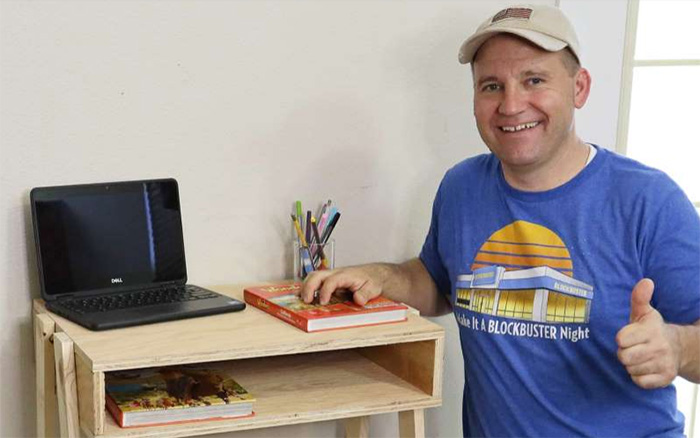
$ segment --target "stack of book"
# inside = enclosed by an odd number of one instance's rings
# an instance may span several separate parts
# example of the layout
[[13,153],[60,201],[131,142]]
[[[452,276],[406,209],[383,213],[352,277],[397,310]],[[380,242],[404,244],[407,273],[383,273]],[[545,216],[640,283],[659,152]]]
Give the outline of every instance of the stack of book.
[[233,379],[224,369],[213,368],[204,364],[130,370],[107,373],[105,378],[106,400],[106,407],[121,427],[127,427],[168,424],[185,422],[235,418],[253,415],[253,396]]

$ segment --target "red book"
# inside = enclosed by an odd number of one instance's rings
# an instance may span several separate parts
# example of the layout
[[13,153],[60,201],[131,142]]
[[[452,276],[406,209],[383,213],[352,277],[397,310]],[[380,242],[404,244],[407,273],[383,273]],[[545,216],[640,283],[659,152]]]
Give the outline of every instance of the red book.
[[370,301],[364,306],[360,306],[354,303],[350,293],[334,293],[329,303],[325,305],[315,303],[307,304],[300,299],[299,294],[301,287],[301,283],[267,285],[244,288],[244,298],[246,302],[296,327],[308,332],[381,324],[406,320],[409,307],[381,296]]

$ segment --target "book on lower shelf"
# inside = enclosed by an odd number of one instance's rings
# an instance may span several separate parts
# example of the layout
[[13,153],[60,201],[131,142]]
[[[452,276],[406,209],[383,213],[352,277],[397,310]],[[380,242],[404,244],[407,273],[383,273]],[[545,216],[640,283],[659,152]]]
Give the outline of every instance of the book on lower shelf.
[[253,415],[253,407],[254,397],[231,377],[224,369],[202,365],[184,365],[178,366],[120,371],[105,373],[106,407],[121,427],[148,426],[197,421],[220,420]]
[[399,322],[407,320],[408,306],[381,296],[371,300],[363,306],[354,303],[350,292],[332,294],[329,304],[322,305],[314,303],[307,304],[300,299],[301,283],[266,285],[244,288],[244,298],[246,302],[296,327],[308,332]]

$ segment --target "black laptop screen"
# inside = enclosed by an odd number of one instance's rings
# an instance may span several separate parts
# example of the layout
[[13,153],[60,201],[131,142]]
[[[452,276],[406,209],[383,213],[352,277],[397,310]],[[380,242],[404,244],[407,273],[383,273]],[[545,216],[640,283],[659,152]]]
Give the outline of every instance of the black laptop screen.
[[71,293],[137,286],[186,280],[186,271],[178,190],[176,180],[149,181],[41,188],[34,189],[31,194],[35,234],[37,242],[43,293],[50,296]]

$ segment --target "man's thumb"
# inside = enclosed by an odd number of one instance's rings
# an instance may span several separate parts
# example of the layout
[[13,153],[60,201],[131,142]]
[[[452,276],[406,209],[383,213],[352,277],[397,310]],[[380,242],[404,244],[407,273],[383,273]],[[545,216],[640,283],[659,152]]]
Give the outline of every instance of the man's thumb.
[[630,314],[630,322],[636,322],[653,310],[653,308],[650,303],[654,289],[654,285],[653,281],[647,278],[644,278],[637,283],[634,288],[631,295]]

